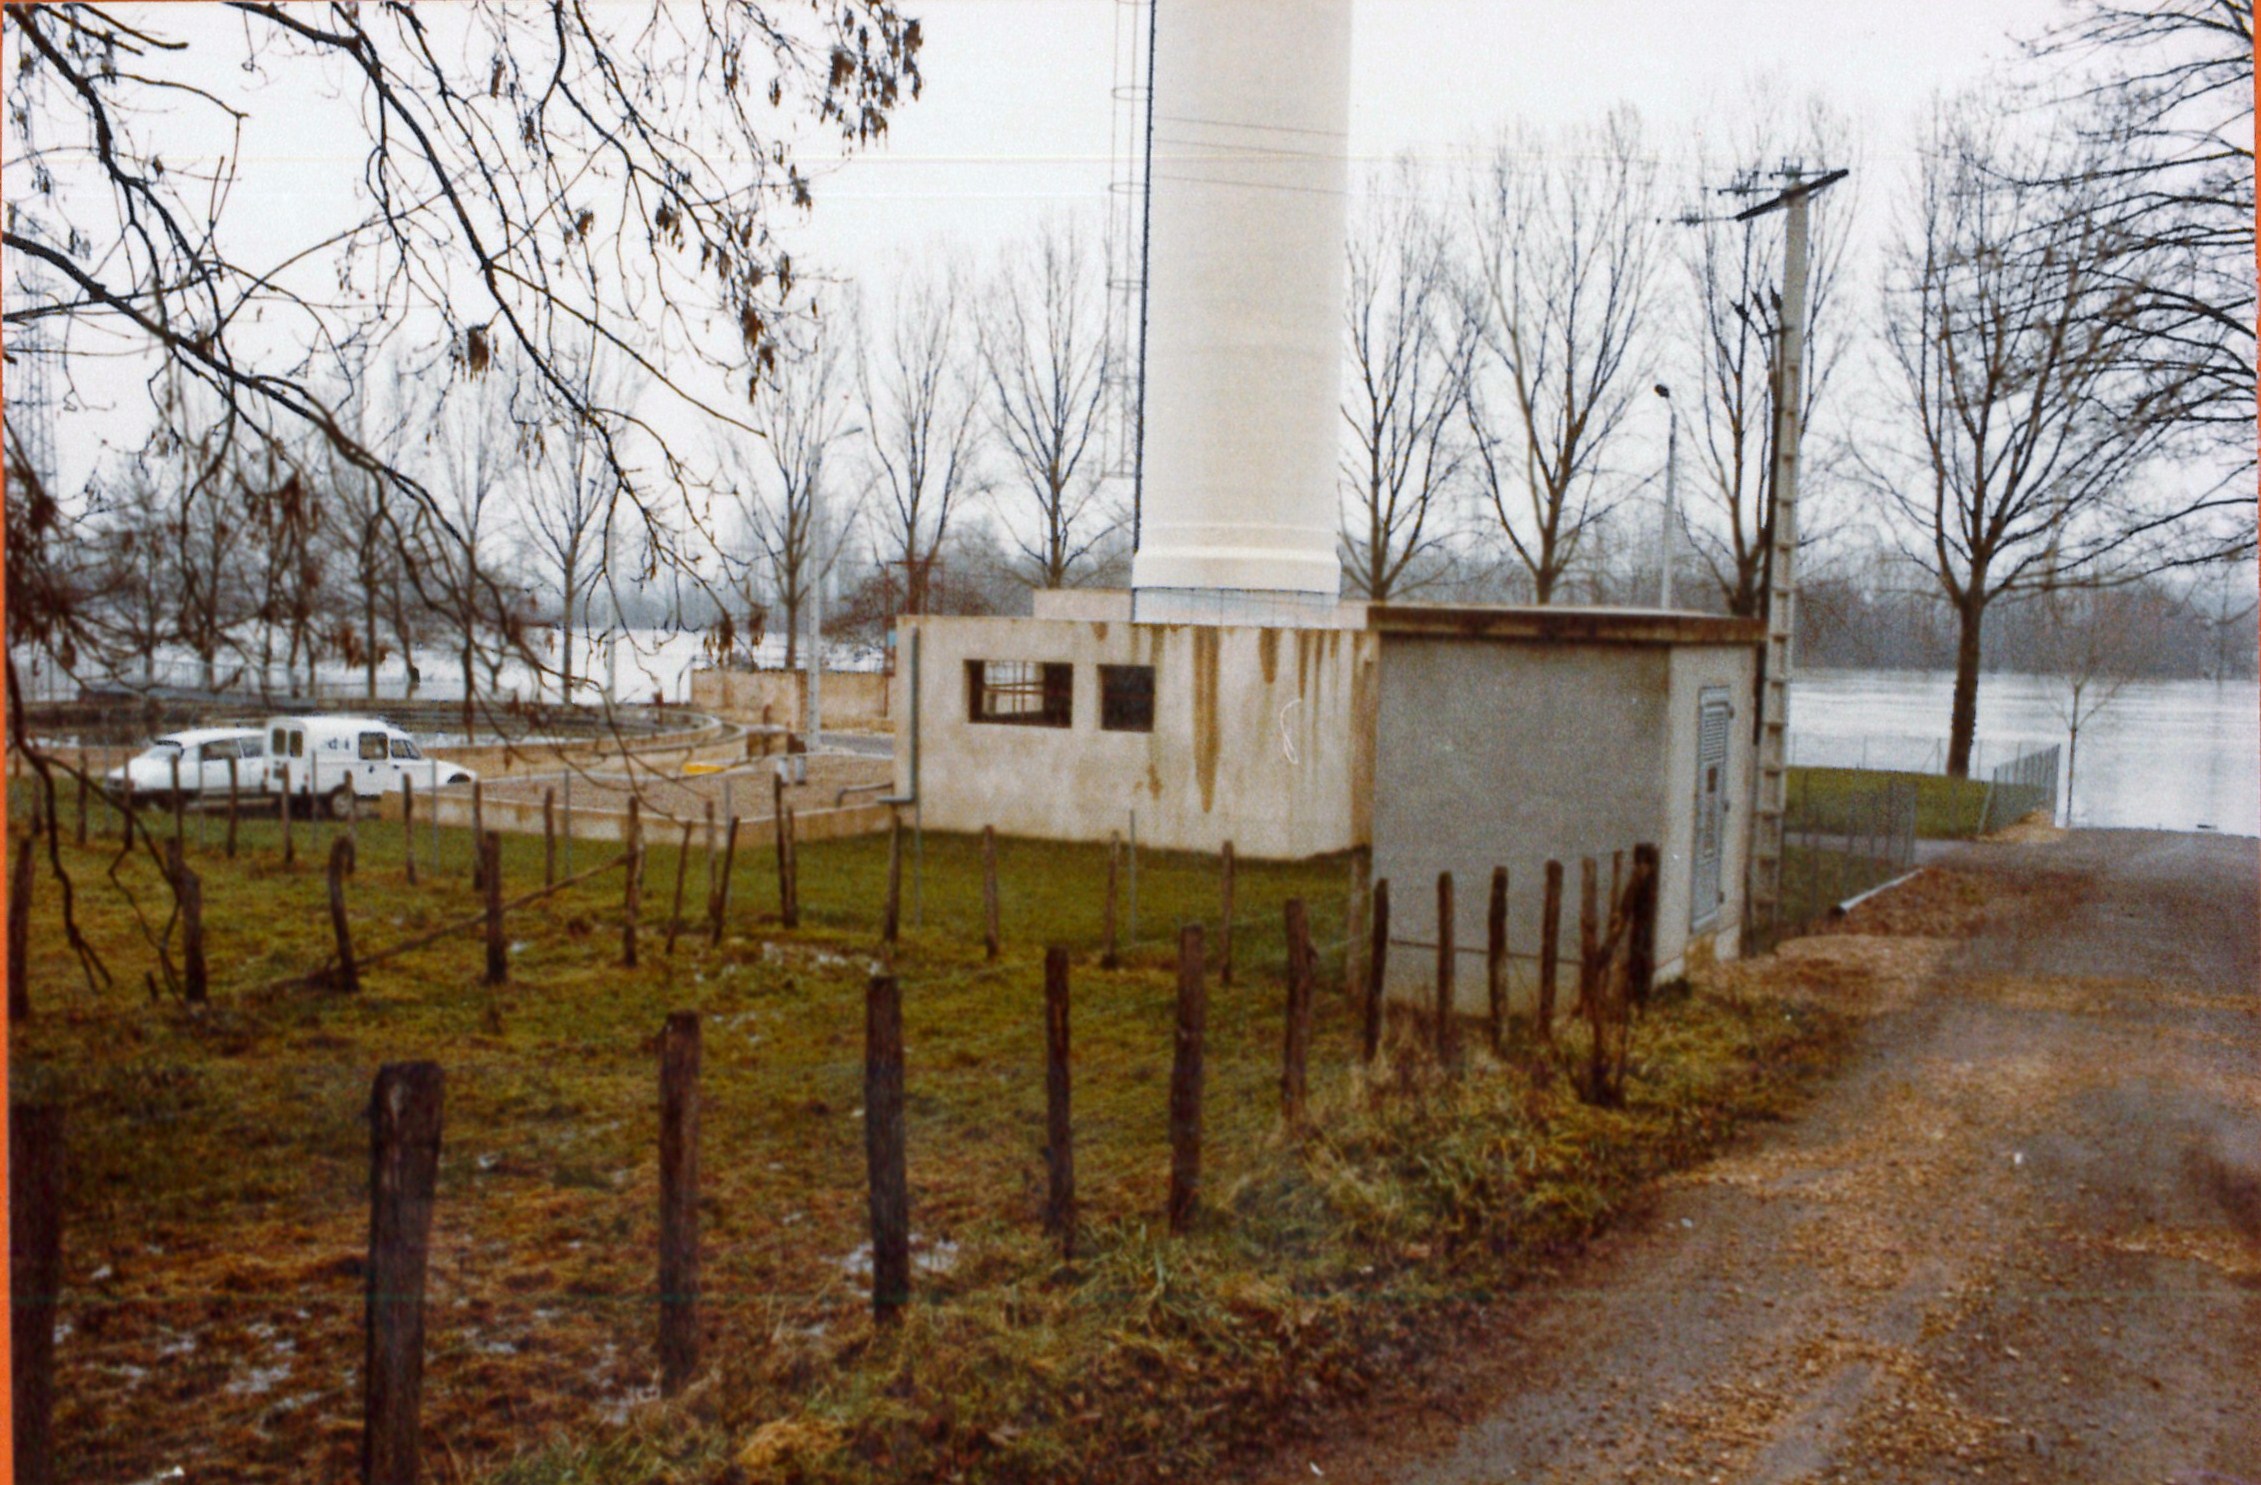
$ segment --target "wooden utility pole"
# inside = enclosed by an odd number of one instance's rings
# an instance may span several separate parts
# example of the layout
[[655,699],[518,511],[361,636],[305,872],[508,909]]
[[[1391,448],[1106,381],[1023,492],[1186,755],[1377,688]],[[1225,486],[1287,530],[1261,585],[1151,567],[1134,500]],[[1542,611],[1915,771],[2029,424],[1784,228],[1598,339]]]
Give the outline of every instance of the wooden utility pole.
[[1765,568],[1767,639],[1758,677],[1756,732],[1758,775],[1753,807],[1750,812],[1744,918],[1746,930],[1771,923],[1779,910],[1786,777],[1789,694],[1795,609],[1796,509],[1799,473],[1809,254],[1809,205],[1812,197],[1847,175],[1845,170],[1828,171],[1809,179],[1794,165],[1784,172],[1788,185],[1773,198],[1737,214],[1742,222],[1782,209],[1787,219],[1784,276],[1778,320],[1773,413],[1770,529]]

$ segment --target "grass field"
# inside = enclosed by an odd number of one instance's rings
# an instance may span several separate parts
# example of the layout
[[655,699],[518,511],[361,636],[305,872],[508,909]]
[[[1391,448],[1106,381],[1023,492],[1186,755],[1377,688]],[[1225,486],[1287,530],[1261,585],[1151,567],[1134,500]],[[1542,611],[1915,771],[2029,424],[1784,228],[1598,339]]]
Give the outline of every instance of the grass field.
[[[1119,971],[1098,969],[1104,851],[1001,841],[1005,961],[981,962],[978,841],[928,836],[918,918],[896,957],[905,999],[916,1298],[899,1332],[874,1331],[867,1313],[860,1053],[887,846],[877,837],[802,847],[802,928],[780,931],[767,842],[742,840],[728,936],[717,950],[696,933],[660,953],[676,853],[651,851],[642,968],[619,968],[620,877],[615,871],[511,917],[511,984],[484,989],[476,937],[455,937],[369,971],[362,994],[256,989],[321,962],[330,946],[319,861],[334,826],[300,827],[300,865],[284,870],[269,821],[245,825],[239,861],[190,845],[205,888],[213,1003],[194,1012],[158,989],[142,925],[161,930],[169,901],[148,858],[64,847],[82,924],[113,982],[92,994],[61,931],[57,882],[41,859],[32,950],[33,1021],[12,1033],[14,1089],[65,1105],[70,1163],[58,1433],[65,1479],[348,1480],[357,1448],[369,1083],[380,1062],[429,1057],[447,1069],[446,1110],[427,1330],[426,1474],[437,1481],[568,1482],[1201,1477],[1229,1455],[1315,1425],[1465,1302],[1512,1283],[1748,1118],[1773,1113],[1837,1045],[1839,1025],[1811,1007],[1698,992],[1661,1003],[1641,1027],[1626,1109],[1581,1106],[1520,1027],[1504,1063],[1481,1057],[1456,1086],[1411,1060],[1371,1087],[1356,1070],[1339,969],[1348,862],[1241,866],[1235,984],[1211,987],[1203,1217],[1186,1240],[1162,1235],[1175,925],[1215,915],[1215,861],[1146,853],[1138,861],[1139,942]],[[652,1401],[657,1111],[653,1034],[676,1008],[703,1013],[704,1376],[682,1400]],[[1037,1231],[1043,1181],[1041,952],[1046,941],[1074,948],[1076,1158],[1086,1238],[1065,1264]],[[349,901],[364,952],[473,911],[467,838],[447,831],[438,863],[420,832],[421,886],[404,883],[397,827],[364,826]],[[1282,988],[1281,903],[1305,895],[1325,953],[1312,1062],[1318,1132],[1292,1141],[1276,1119]],[[508,891],[539,883],[541,842],[505,837]],[[687,899],[703,899],[704,858],[694,853]]]
[[1888,780],[1913,781],[1917,792],[1916,836],[1926,839],[1969,839],[1980,832],[1988,787],[1984,780],[1956,779],[1941,775],[1848,769],[1791,767],[1786,774],[1786,801],[1791,818],[1810,821],[1815,829],[1857,827],[1859,818],[1855,804]]

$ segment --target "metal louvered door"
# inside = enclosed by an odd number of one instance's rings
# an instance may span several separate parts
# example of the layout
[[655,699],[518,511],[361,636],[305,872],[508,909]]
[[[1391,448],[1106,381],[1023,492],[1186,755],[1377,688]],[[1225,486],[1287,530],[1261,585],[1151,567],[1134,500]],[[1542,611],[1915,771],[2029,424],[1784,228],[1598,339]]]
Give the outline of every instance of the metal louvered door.
[[1727,799],[1727,762],[1733,709],[1727,687],[1706,687],[1699,696],[1694,838],[1691,864],[1690,929],[1700,931],[1716,922],[1722,900],[1721,882]]

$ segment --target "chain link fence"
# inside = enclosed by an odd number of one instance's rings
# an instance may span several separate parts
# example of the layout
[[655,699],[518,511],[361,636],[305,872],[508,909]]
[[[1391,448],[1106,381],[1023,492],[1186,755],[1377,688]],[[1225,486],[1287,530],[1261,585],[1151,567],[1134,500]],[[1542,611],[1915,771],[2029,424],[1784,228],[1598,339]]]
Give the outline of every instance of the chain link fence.
[[1991,769],[1981,825],[1981,834],[1997,830],[2040,810],[2047,810],[2053,824],[2058,796],[2061,747],[2054,745],[2031,750]]

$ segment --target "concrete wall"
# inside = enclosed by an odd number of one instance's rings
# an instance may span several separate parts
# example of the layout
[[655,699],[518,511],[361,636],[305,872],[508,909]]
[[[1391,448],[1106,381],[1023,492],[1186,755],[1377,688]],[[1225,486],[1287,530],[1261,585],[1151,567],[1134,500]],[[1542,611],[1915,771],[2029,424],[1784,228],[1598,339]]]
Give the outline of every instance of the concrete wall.
[[[1478,639],[1382,634],[1373,823],[1373,875],[1392,884],[1390,994],[1426,1000],[1434,991],[1436,875],[1454,873],[1457,1001],[1466,1013],[1483,1010],[1487,898],[1493,867],[1509,868],[1510,991],[1519,1010],[1534,1004],[1546,861],[1564,863],[1564,995],[1574,983],[1580,858],[1595,857],[1606,894],[1612,855],[1648,841],[1659,845],[1662,870],[1657,948],[1660,978],[1678,974],[1688,938],[1688,864],[1693,832],[1697,693],[1704,684],[1730,684],[1740,708],[1750,695],[1752,653],[1743,647]],[[1742,813],[1749,790],[1736,789],[1722,874],[1730,895],[1712,951],[1732,955],[1739,913]],[[1750,753],[1747,709],[1731,730],[1729,777],[1746,777]]]
[[[692,706],[715,715],[750,724],[768,723],[797,732],[806,731],[806,671],[748,671],[698,670],[691,675]],[[890,678],[875,672],[826,672],[822,682],[823,725],[826,731],[862,730],[883,731],[890,729]]]
[[[1374,637],[1360,632],[1131,624],[1122,621],[928,617],[902,619],[898,637],[896,789],[909,791],[908,694],[912,635],[918,636],[921,695],[919,731],[921,812],[929,828],[1093,841],[1129,831],[1132,810],[1142,845],[1215,852],[1227,838],[1248,858],[1295,859],[1349,848],[1368,839],[1372,771]],[[970,722],[966,661],[1066,661],[1074,666],[1072,727],[1063,729]],[[1100,728],[1099,664],[1153,665],[1155,672],[1155,726],[1151,733],[1111,732]]]

